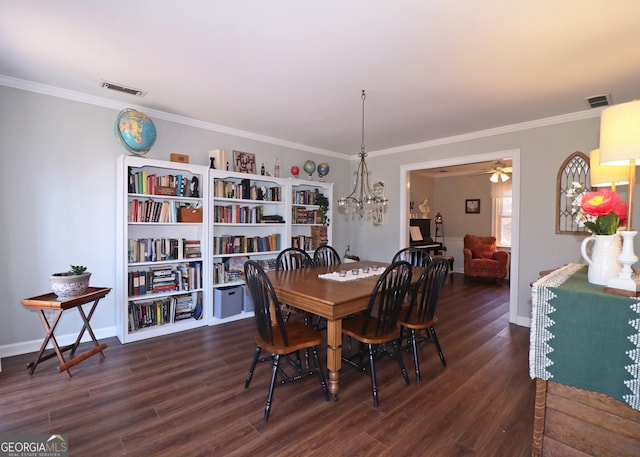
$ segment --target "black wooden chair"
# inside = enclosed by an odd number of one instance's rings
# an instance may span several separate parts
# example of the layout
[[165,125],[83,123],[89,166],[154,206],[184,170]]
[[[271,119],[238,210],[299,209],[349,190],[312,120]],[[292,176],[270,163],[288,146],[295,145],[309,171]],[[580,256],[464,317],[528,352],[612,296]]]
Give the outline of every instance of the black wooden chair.
[[[420,383],[420,371],[418,355],[418,342],[428,341],[434,343],[443,366],[447,365],[435,329],[438,319],[435,313],[440,291],[446,280],[449,270],[449,262],[445,258],[434,259],[425,270],[420,277],[417,285],[414,289],[409,304],[403,307],[398,321],[401,327],[401,342],[404,329],[408,329],[409,335],[407,348],[411,345],[413,354],[416,377],[416,382]],[[419,334],[423,329],[427,335]]]
[[[256,349],[245,383],[245,388],[248,388],[258,361],[268,361],[272,366],[272,374],[264,414],[264,421],[268,422],[276,382],[279,374],[280,378],[277,384],[283,384],[296,381],[315,372],[304,368],[299,357],[292,359],[289,355],[302,350],[312,350],[317,375],[318,375],[325,400],[329,402],[329,395],[317,349],[323,340],[322,334],[301,322],[285,322],[275,291],[268,277],[256,261],[247,261],[244,266],[246,284],[253,300],[255,319],[257,330],[255,335]],[[289,375],[280,364],[281,356],[285,356],[296,373]],[[260,359],[262,350],[270,355]]]
[[340,256],[334,248],[328,245],[324,245],[317,248],[314,253],[313,260],[314,265],[319,266],[324,266],[337,265],[341,264],[341,260]]
[[401,261],[405,261],[409,263],[414,266],[425,268],[431,263],[432,259],[427,250],[419,248],[413,247],[407,247],[398,251],[393,257],[392,262]]
[[[313,260],[307,252],[298,248],[292,247],[283,250],[278,255],[276,261],[276,271],[285,271],[313,267]],[[285,319],[287,322],[292,314],[303,315],[306,321],[310,320],[308,315],[287,304],[282,304],[282,307],[285,313]]]
[[276,270],[291,270],[311,267],[313,264],[313,259],[302,249],[292,247],[284,250],[279,253],[276,260]]
[[[411,282],[412,268],[408,262],[403,261],[393,263],[383,272],[375,285],[370,297],[368,307],[365,311],[353,317],[343,320],[342,329],[343,334],[360,342],[360,351],[348,357],[343,355],[342,360],[364,372],[370,371],[374,407],[378,407],[378,388],[376,383],[375,360],[378,353],[389,355],[399,363],[404,380],[409,385],[409,378],[400,352],[399,341],[399,329],[397,321],[401,306]],[[393,348],[393,353],[386,351],[382,345],[390,342]],[[367,354],[369,363],[368,367],[362,363]]]

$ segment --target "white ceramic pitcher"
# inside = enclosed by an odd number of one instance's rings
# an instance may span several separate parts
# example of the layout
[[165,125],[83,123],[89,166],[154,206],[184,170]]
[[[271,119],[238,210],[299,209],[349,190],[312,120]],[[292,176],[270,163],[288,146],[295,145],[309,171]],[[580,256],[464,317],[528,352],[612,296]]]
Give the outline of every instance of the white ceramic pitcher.
[[[613,235],[593,235],[583,240],[581,247],[581,252],[583,257],[588,264],[588,281],[593,284],[606,285],[610,279],[617,277],[622,265],[617,260],[621,252],[622,246],[621,236],[617,233]],[[588,252],[588,246],[593,243],[590,254]]]

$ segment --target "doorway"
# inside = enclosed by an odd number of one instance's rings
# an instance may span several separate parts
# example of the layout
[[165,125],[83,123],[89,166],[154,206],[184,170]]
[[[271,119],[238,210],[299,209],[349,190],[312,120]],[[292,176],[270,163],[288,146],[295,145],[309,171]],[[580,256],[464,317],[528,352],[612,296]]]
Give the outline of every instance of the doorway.
[[506,157],[512,157],[512,235],[511,258],[510,266],[509,321],[518,324],[517,303],[519,284],[518,266],[519,262],[519,220],[520,186],[520,149],[513,149],[474,155],[446,158],[402,165],[400,169],[400,214],[399,221],[400,247],[408,245],[407,234],[407,228],[409,224],[409,194],[410,172],[425,169],[430,169],[490,161],[497,161]]

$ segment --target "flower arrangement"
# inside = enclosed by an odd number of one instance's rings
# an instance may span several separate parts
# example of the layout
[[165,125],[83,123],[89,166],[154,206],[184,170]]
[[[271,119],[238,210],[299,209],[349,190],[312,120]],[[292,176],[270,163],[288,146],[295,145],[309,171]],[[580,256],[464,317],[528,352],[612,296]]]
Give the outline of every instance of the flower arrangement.
[[573,182],[571,188],[567,190],[566,194],[568,198],[573,198],[572,207],[572,213],[577,224],[581,227],[585,227],[595,235],[611,235],[615,234],[620,226],[626,223],[627,211],[627,203],[621,200],[617,193],[609,189],[603,189],[594,192],[586,191],[582,183]]

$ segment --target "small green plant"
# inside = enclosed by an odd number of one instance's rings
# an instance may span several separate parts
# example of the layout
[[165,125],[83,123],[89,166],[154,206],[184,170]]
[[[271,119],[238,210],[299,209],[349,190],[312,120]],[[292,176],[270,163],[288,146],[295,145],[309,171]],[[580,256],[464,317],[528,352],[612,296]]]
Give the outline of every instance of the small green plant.
[[322,194],[318,194],[315,199],[315,204],[319,206],[319,209],[322,213],[322,225],[329,225],[329,219],[327,215],[327,212],[329,208],[329,201],[326,196]]
[[71,269],[70,271],[75,275],[80,275],[84,273],[87,269],[87,267],[78,265],[70,265]]

